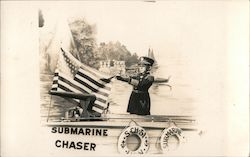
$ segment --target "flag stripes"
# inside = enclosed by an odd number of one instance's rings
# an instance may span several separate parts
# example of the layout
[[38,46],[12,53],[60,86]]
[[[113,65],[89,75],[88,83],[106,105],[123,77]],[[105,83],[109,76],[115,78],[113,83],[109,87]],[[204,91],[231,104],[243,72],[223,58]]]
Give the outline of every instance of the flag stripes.
[[73,79],[86,87],[90,90],[94,92],[98,93],[104,96],[108,96],[110,94],[100,91],[97,89],[93,87],[89,84],[84,81],[82,81],[82,80],[78,78],[75,78]]
[[[65,78],[61,76],[57,76],[59,77],[54,77],[54,79],[59,79],[57,80],[52,81],[57,84],[53,84],[52,87],[55,85],[57,86],[57,92],[59,88],[60,89],[62,90],[62,91],[78,93],[90,93],[88,92],[76,85],[78,83],[73,81],[75,80],[72,80],[70,81]],[[100,95],[93,93],[95,94],[97,98],[95,102],[95,104],[98,108],[103,109],[105,108],[106,103],[106,99],[102,99]],[[58,75],[60,74],[55,74]]]
[[[80,66],[81,68],[87,72],[92,74],[92,76],[91,77],[96,80],[99,80],[101,78],[107,78],[110,76],[97,70],[86,65],[85,65],[75,58],[71,53],[67,52],[65,52],[61,47],[61,50],[66,61],[67,59],[69,63],[70,62],[75,65]],[[110,86],[111,88],[111,84],[106,84],[106,86]],[[103,83],[105,83],[104,81]]]
[[[81,93],[89,93],[89,94],[93,92],[93,91],[82,84],[74,79],[74,80],[67,76],[62,73],[60,73],[60,77],[59,77],[60,79],[59,80],[67,82],[69,82],[70,87],[71,86],[74,86],[76,88],[80,91],[82,92],[79,92],[79,93],[83,92]],[[109,93],[103,94],[101,92],[97,91],[96,93],[92,93],[94,94],[98,97],[97,98],[107,99],[107,97],[110,92],[109,90]]]
[[[65,52],[62,48],[62,56],[58,62],[58,67],[55,73],[51,90],[70,92],[79,93],[84,93],[93,94],[96,96],[96,100],[92,109],[97,112],[102,113],[103,111],[107,106],[107,100],[109,95],[111,91],[111,84],[105,82],[100,79],[110,77],[105,74],[102,73],[97,70],[87,66],[83,64],[79,61],[71,54],[69,52]],[[72,99],[75,101],[79,103],[80,101],[76,99]]]
[[[92,76],[90,76],[96,80],[99,80],[101,78],[107,78],[111,76],[104,74],[106,73],[101,73],[101,72],[93,68],[87,66],[83,64],[81,66],[82,71],[83,69],[84,71],[90,73],[88,74],[92,74]],[[106,84],[106,86],[110,86],[111,88],[111,84]],[[105,83],[107,82],[102,82]]]
[[[106,89],[109,90],[111,89],[111,84],[107,84],[106,82],[99,80],[102,78],[107,78],[107,76],[103,77],[98,76],[94,73],[83,67],[81,67],[78,71],[79,74],[84,74],[90,78],[91,78],[97,82],[100,86],[98,86]],[[102,85],[105,84],[105,87]]]
[[99,107],[96,105],[94,107],[93,105],[93,109],[92,107],[93,111],[99,112],[97,113],[102,113],[104,109],[97,108]]
[[98,88],[100,87],[100,88],[108,90],[111,88],[107,87],[104,85],[96,81],[87,75],[78,71],[75,77],[78,78],[83,78],[88,81],[88,82],[92,84]]
[[90,89],[97,92],[99,91],[105,93],[105,94],[102,94],[108,96],[110,92],[110,88],[109,90],[107,89],[98,87],[98,86],[84,77],[81,77],[81,76],[77,74],[74,79],[76,81],[81,82],[79,83],[84,82],[86,85],[87,83],[87,85],[89,88]]

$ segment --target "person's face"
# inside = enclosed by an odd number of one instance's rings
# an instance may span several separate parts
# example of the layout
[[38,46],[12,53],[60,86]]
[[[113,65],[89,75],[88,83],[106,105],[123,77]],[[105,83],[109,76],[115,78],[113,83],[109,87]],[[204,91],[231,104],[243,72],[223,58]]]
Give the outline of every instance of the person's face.
[[146,70],[146,66],[144,65],[139,65],[139,73],[144,73]]

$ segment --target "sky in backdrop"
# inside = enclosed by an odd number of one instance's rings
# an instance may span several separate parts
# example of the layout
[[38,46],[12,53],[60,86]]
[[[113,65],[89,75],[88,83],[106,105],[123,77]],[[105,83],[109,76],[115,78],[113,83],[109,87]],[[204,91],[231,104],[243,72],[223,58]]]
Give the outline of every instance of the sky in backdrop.
[[210,2],[208,1],[163,1],[151,2],[137,1],[133,2],[129,1],[123,1],[117,2],[111,1],[99,2],[101,1],[91,2],[87,1],[79,2],[62,2],[53,2],[53,6],[48,2],[42,6],[41,2],[39,5],[43,12],[46,19],[45,24],[53,23],[59,19],[68,19],[74,17],[85,17],[88,23],[96,25],[97,30],[96,37],[98,43],[112,41],[114,42],[119,41],[127,47],[127,49],[133,53],[135,52],[140,55],[146,55],[149,48],[153,48],[156,57],[160,62],[164,62],[170,58],[184,58],[203,53],[214,51],[223,51],[222,48],[225,43],[225,30],[227,7],[226,3],[222,1],[217,2],[215,1]]

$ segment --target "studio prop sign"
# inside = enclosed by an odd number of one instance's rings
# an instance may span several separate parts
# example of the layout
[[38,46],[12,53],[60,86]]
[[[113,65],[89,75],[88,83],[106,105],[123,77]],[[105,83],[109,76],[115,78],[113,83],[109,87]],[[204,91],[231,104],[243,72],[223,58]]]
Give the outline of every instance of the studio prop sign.
[[[98,128],[89,128],[71,127],[52,127],[51,129],[51,133],[54,134],[64,135],[71,136],[69,135],[75,136],[73,135],[81,136],[85,136],[83,137],[90,136],[99,136],[103,137],[108,136],[108,129]],[[67,149],[81,150],[92,151],[96,151],[97,144],[93,142],[80,140],[78,141],[74,140],[70,140],[60,139],[59,138],[54,141],[54,145],[56,148]],[[61,137],[63,137],[62,135]],[[80,139],[79,137],[78,139]]]

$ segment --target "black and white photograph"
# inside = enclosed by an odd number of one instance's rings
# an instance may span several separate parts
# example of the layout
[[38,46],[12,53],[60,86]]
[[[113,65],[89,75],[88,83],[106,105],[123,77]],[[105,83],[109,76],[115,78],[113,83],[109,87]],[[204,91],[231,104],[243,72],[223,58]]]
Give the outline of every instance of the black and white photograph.
[[[144,1],[73,1],[1,2],[2,13],[1,40],[2,45],[1,49],[2,71],[1,88],[3,99],[1,103],[1,139],[1,156],[8,156],[153,156],[249,156],[249,46],[249,1],[208,1],[204,0],[196,1],[166,1],[146,0]],[[7,35],[14,36],[20,40],[11,40]],[[15,34],[16,30],[21,31],[20,35]],[[18,43],[16,46],[10,42]]]

